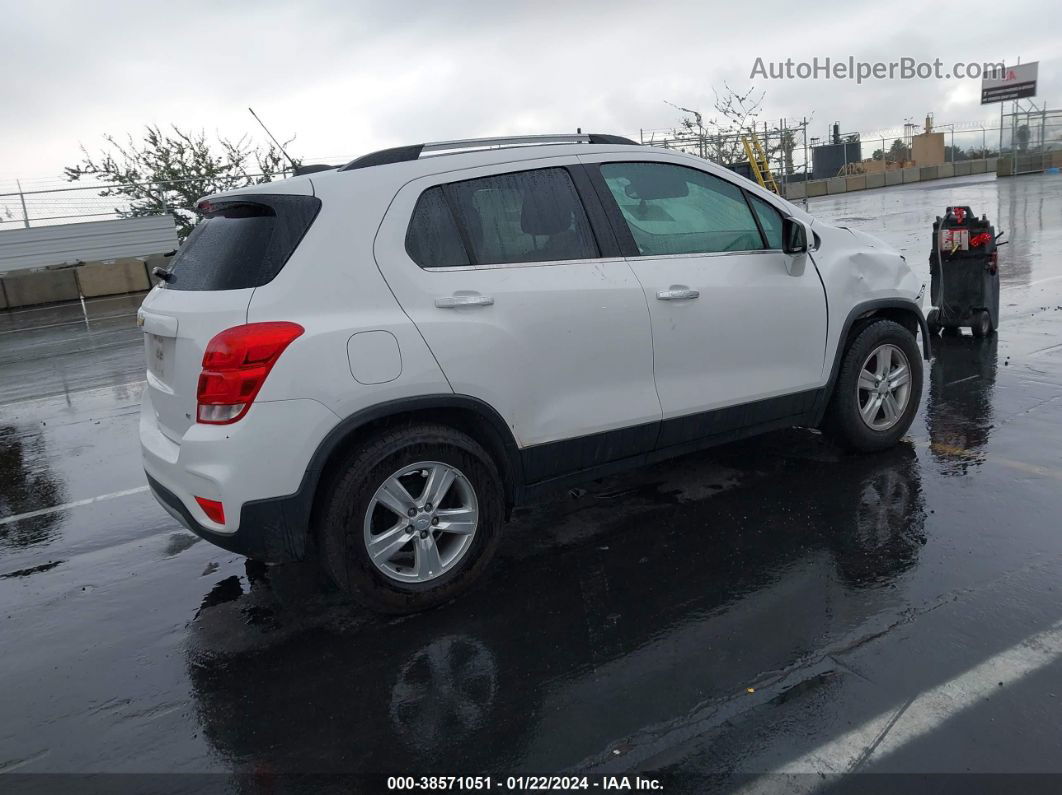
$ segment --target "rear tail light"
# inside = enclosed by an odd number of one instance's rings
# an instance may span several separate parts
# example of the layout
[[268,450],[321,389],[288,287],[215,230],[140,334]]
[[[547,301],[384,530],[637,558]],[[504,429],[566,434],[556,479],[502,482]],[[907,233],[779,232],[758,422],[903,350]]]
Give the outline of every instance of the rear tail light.
[[197,388],[197,422],[207,424],[229,424],[237,421],[246,414],[276,361],[290,343],[305,332],[303,327],[294,323],[281,321],[248,324],[231,328],[217,334],[207,345]]
[[223,505],[220,501],[212,500],[197,496],[195,499],[197,503],[203,510],[209,519],[219,525],[224,525],[225,521]]

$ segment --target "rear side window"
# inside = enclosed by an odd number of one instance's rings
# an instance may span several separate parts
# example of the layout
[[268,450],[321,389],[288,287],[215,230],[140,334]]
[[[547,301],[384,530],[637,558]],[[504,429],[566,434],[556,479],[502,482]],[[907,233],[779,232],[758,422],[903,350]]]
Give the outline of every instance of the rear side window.
[[411,258],[423,267],[445,267],[469,264],[482,265],[589,259],[599,257],[599,250],[584,209],[568,172],[560,167],[519,172],[458,182],[428,190],[420,197],[407,233],[406,246]]
[[776,209],[763,200],[750,193],[746,192],[752,207],[759,221],[766,239],[768,248],[773,249],[782,249],[782,217]]
[[320,200],[313,197],[285,195],[250,195],[230,198],[206,206],[202,218],[176,253],[170,268],[172,276],[165,289],[210,291],[253,288],[266,284],[280,272],[312,223],[321,205]]
[[758,227],[740,188],[722,179],[695,169],[662,163],[641,162],[602,163],[601,171],[642,256],[755,250],[764,248]]
[[451,267],[469,265],[470,261],[460,234],[441,187],[434,187],[422,194],[417,203],[406,236],[406,252],[420,267]]

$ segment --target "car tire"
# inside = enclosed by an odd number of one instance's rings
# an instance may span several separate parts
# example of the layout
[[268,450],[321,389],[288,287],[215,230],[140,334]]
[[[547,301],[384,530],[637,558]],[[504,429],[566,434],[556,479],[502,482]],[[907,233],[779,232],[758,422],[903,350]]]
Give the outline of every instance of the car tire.
[[[843,355],[832,397],[825,416],[822,429],[834,442],[849,450],[865,452],[881,450],[892,446],[907,432],[918,409],[923,383],[922,360],[915,336],[902,325],[887,319],[879,319],[869,323],[850,341]],[[887,360],[899,367],[906,365],[908,376],[905,393],[902,385],[890,390],[890,385],[900,381],[899,371],[889,368],[888,373],[896,373],[894,381],[881,377],[877,365]],[[886,382],[880,393],[876,391],[875,382]],[[891,403],[885,395],[892,395]]]
[[[449,601],[472,586],[488,565],[498,545],[504,514],[502,479],[492,458],[472,437],[446,426],[420,423],[383,432],[355,448],[337,466],[317,505],[316,535],[319,539],[324,566],[339,588],[373,611],[396,614],[419,612]],[[448,472],[451,482],[440,505],[422,506],[436,472],[443,481]],[[411,497],[417,512],[404,529],[396,507]],[[451,524],[456,530],[442,529]],[[397,501],[393,492],[403,495]]]
[[927,326],[929,333],[935,335],[939,334],[942,328],[939,319],[939,309],[931,309],[926,318]]
[[986,309],[982,309],[974,314],[971,330],[974,337],[981,338],[989,336],[993,330],[993,326],[990,313]]

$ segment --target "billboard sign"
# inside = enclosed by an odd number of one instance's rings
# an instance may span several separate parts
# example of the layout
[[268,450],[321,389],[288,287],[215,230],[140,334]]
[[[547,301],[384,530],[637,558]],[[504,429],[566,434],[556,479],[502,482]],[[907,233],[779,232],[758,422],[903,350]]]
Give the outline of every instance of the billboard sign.
[[1032,97],[1036,95],[1038,67],[1038,61],[1004,68],[1003,73],[995,72],[986,72],[982,78],[981,99],[981,105]]

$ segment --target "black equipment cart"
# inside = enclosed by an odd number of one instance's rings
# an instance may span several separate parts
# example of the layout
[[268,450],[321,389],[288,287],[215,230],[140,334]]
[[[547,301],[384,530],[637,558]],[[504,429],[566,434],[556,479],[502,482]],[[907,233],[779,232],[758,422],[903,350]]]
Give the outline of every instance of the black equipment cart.
[[969,326],[976,337],[988,336],[999,325],[999,279],[996,235],[994,229],[985,216],[977,219],[969,207],[948,207],[943,218],[938,217],[933,225],[933,249],[930,255],[931,277],[931,300],[934,307],[926,318],[931,332]]

